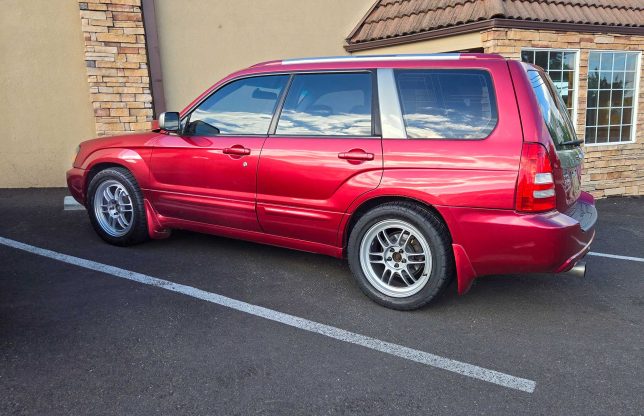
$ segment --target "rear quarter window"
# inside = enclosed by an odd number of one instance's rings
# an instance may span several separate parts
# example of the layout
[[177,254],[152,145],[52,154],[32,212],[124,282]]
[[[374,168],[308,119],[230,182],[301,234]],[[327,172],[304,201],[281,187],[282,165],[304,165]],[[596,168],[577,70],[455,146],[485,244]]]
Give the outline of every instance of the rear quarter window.
[[395,79],[408,138],[419,139],[484,139],[494,130],[498,120],[496,101],[490,73],[483,70],[395,70]]

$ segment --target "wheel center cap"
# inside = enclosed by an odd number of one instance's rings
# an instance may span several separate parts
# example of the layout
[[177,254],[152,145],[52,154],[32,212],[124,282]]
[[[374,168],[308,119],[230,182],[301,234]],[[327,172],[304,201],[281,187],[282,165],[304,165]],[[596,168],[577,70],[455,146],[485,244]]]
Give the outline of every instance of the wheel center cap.
[[396,252],[392,255],[393,260],[398,263],[399,262],[401,261],[403,257],[400,253]]

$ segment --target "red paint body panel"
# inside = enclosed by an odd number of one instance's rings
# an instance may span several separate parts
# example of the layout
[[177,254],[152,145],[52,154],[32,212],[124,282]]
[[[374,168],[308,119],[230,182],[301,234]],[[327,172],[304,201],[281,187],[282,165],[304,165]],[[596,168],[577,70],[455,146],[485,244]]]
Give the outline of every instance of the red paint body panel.
[[[92,140],[83,143],[73,167],[67,174],[68,188],[77,201],[85,203],[88,180],[93,168],[104,163],[124,166],[132,172],[144,193],[150,236],[163,239],[171,228],[187,229],[340,257],[344,255],[349,223],[354,212],[374,198],[405,198],[426,204],[440,214],[450,231],[458,278],[459,293],[465,293],[477,276],[491,274],[565,271],[587,252],[594,235],[593,227],[583,231],[580,222],[562,213],[574,203],[594,204],[587,194],[564,196],[554,211],[536,214],[519,213],[514,210],[516,184],[523,141],[543,143],[553,164],[557,195],[566,193],[558,158],[522,64],[491,56],[464,54],[457,60],[397,60],[284,64],[279,61],[254,66],[232,74],[214,85],[183,110],[184,115],[217,88],[232,79],[254,74],[333,70],[371,70],[379,68],[454,68],[481,69],[489,72],[493,81],[499,117],[497,125],[488,138],[481,140],[426,140],[379,137],[364,138],[257,136],[184,137],[163,132],[152,132]],[[346,160],[347,153],[369,154],[362,160]],[[247,149],[247,154],[225,154],[224,149]]]
[[[162,135],[155,141],[150,170],[149,196],[159,214],[168,217],[181,218],[191,221],[256,231],[260,230],[255,208],[257,177],[257,169],[260,153],[265,137],[232,137],[228,136],[210,137],[185,137],[170,135]],[[251,150],[249,155],[238,155],[224,154],[224,149],[242,147]]]
[[508,210],[500,210],[476,208],[449,207],[450,216],[459,226],[451,229],[453,242],[462,246],[466,252],[473,268],[478,276],[494,274],[553,272],[562,271],[570,258],[579,258],[589,246],[594,236],[594,230],[583,232],[578,221],[556,211],[544,214],[523,214]]
[[[377,187],[382,175],[382,151],[380,138],[341,138],[281,137],[274,136],[267,139],[263,149],[258,172],[257,205],[258,216],[263,230],[267,233],[325,244],[337,244],[337,231],[347,207],[360,195]],[[373,155],[373,160],[355,162],[339,158],[339,154],[347,152],[353,149],[358,149]]]
[[[497,96],[498,122],[495,128],[489,136],[482,140],[408,139],[402,140],[383,137],[383,148],[385,173],[383,178],[382,187],[411,189],[425,193],[431,201],[427,200],[430,204],[511,209],[514,205],[514,191],[519,164],[522,142],[522,131],[517,106],[512,93],[513,87],[506,62],[502,60],[483,60],[475,64],[465,61],[459,63],[469,68],[485,70],[490,73]],[[446,67],[444,62],[434,62],[424,67],[434,69]],[[460,64],[453,67],[460,68]]]

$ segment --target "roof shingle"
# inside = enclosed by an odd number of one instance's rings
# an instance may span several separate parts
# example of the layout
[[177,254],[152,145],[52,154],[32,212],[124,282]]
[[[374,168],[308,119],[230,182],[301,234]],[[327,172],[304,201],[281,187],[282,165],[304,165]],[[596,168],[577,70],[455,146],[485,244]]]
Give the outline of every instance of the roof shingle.
[[347,38],[348,44],[354,44],[425,32],[442,28],[498,18],[531,21],[585,24],[624,27],[644,28],[644,0],[379,0]]

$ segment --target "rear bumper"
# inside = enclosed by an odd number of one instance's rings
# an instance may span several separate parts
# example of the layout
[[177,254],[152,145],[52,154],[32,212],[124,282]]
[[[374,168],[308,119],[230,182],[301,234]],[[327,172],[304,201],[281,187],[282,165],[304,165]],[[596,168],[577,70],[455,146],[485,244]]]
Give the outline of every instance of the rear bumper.
[[496,274],[533,273],[555,273],[567,271],[588,252],[595,235],[594,225],[597,218],[593,197],[586,193],[579,199],[578,204],[586,204],[580,212],[585,212],[587,217],[578,219],[556,211],[537,214],[524,214],[508,210],[498,210],[455,208],[449,209],[454,223],[450,225],[453,236],[453,242],[461,246],[467,255],[475,276]]
[[69,190],[74,199],[80,203],[80,204],[85,205],[85,187],[84,187],[87,171],[83,169],[77,168],[72,168],[66,172],[66,176],[67,184]]

